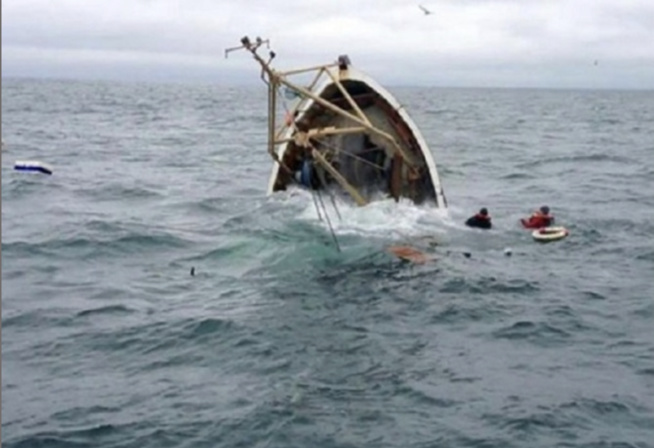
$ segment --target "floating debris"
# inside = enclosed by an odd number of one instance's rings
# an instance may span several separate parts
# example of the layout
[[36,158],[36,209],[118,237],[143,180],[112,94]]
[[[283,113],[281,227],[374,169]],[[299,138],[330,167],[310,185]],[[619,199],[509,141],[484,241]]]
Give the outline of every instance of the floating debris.
[[28,171],[39,172],[45,174],[52,175],[53,171],[50,166],[39,161],[16,161],[15,164],[14,169],[20,171]]
[[392,246],[388,248],[388,251],[402,260],[412,262],[418,264],[423,264],[430,260],[428,256],[422,252],[414,248],[407,246]]

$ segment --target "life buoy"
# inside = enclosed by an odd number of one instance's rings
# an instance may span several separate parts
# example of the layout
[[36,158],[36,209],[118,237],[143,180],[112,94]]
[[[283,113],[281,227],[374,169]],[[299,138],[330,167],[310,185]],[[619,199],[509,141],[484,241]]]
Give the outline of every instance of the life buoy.
[[564,238],[568,236],[569,232],[565,227],[557,226],[559,227],[546,227],[532,231],[532,237],[536,240],[542,242],[547,242],[559,240]]

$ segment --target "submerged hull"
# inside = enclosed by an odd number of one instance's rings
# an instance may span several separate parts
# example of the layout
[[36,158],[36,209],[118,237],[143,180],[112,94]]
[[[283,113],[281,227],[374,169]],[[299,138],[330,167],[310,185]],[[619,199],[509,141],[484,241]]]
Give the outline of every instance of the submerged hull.
[[[365,203],[384,197],[405,198],[419,204],[427,204],[446,209],[447,204],[434,159],[418,127],[400,103],[389,92],[370,77],[352,67],[333,66],[327,68],[329,77],[313,89],[314,96],[327,101],[340,109],[357,117],[362,117],[373,129],[356,128],[357,122],[346,114],[333,111],[323,103],[310,97],[303,98],[296,108],[295,114],[288,117],[275,150],[277,159],[283,163],[273,163],[267,194],[285,190],[294,184],[314,190],[327,190],[349,196],[342,186],[348,184],[358,192]],[[311,140],[315,152],[308,151],[304,140],[298,139],[299,134],[312,136],[312,129],[321,129],[320,137]],[[321,163],[315,163],[319,156]],[[339,173],[333,173],[331,166]],[[333,133],[325,132],[333,128]]]

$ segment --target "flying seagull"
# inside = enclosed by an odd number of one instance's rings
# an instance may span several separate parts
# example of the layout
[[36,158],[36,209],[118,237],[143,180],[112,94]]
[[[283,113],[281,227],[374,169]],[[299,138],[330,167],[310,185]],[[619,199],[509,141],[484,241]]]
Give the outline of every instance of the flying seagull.
[[425,15],[429,15],[433,13],[432,12],[423,6],[422,5],[418,5],[420,9],[424,12]]

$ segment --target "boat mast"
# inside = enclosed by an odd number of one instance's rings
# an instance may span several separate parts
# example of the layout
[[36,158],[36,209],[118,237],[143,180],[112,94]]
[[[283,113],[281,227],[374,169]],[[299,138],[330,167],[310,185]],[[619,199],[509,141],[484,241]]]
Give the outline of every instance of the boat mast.
[[225,50],[225,58],[227,58],[229,53],[236,50],[245,49],[250,52],[260,65],[262,69],[261,78],[268,87],[268,152],[276,162],[286,170],[290,172],[290,169],[283,164],[275,151],[275,132],[276,126],[275,122],[276,114],[276,96],[279,76],[275,72],[270,63],[275,56],[274,50],[269,52],[269,60],[265,61],[256,51],[264,44],[269,48],[269,39],[263,40],[258,36],[253,44],[246,35],[241,40],[241,45],[234,47]]

